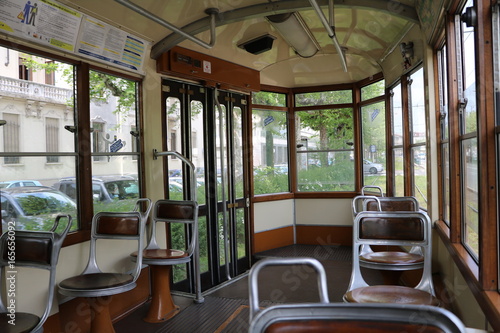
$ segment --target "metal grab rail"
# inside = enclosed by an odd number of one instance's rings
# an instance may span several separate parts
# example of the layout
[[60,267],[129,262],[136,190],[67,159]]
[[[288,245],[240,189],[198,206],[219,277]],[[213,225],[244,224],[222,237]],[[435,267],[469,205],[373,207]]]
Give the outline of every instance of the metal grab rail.
[[117,2],[139,14],[163,26],[205,48],[210,49],[215,45],[216,37],[215,29],[216,25],[216,17],[219,13],[219,10],[216,8],[209,8],[205,10],[206,14],[210,15],[210,30],[211,32],[210,43],[207,43],[180,29],[161,18],[139,6],[127,0],[114,0]]
[[259,310],[258,283],[258,276],[260,271],[266,266],[287,265],[308,265],[314,268],[318,274],[317,278],[320,301],[320,303],[328,304],[329,300],[327,284],[326,272],[322,264],[317,259],[311,258],[267,258],[259,260],[251,269],[248,277],[249,285],[249,321],[251,322]]
[[[187,158],[183,155],[175,151],[167,151],[159,152],[155,149],[153,149],[153,159],[155,160],[159,157],[163,157],[174,156],[178,158],[189,166],[190,170],[190,177],[191,201],[197,201],[196,185],[195,170],[195,166],[192,161]],[[194,264],[195,286],[195,303],[203,303],[204,299],[201,293],[201,279],[199,251],[199,243],[198,230],[194,230],[196,237],[196,245],[194,255]]]

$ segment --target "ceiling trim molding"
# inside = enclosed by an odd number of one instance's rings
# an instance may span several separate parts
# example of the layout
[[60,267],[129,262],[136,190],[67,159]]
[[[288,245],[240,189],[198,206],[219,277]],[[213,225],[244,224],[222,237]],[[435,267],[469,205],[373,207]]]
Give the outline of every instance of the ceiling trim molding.
[[[216,22],[216,26],[221,26],[248,19],[257,18],[289,12],[307,10],[312,10],[309,0],[281,0],[268,3],[259,4],[228,11],[220,13],[217,17]],[[391,15],[405,19],[413,23],[419,23],[417,13],[414,7],[402,4],[393,0],[335,0],[335,7],[344,7],[379,10]],[[187,39],[186,37],[176,33],[171,33],[153,46],[151,50],[151,58],[157,59],[165,52]],[[204,17],[181,28],[184,32],[193,36],[210,29],[210,17]],[[328,0],[318,0],[319,6],[328,6]]]

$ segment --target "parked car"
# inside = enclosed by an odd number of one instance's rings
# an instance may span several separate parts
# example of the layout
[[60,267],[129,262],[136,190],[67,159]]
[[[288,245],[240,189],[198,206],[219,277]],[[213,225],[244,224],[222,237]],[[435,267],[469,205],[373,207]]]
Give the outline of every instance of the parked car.
[[[110,175],[108,176],[96,176],[92,178],[93,200],[98,201],[111,202],[116,200],[133,199],[139,198],[139,188],[137,180],[133,176],[125,175]],[[54,188],[64,193],[75,200],[76,198],[77,191],[76,186],[76,180],[73,176],[68,178],[64,178],[53,185]]]
[[34,186],[42,186],[42,185],[39,181],[33,180],[13,180],[11,181],[6,181],[0,182],[0,189],[7,188],[17,187]]
[[9,223],[14,223],[16,228],[22,230],[47,230],[51,229],[56,216],[59,214],[69,214],[75,219],[77,215],[76,202],[63,193],[50,187],[44,186],[24,186],[20,187],[5,188],[0,191],[0,198],[2,218],[2,230],[5,231]]
[[363,172],[365,173],[376,174],[384,171],[383,165],[378,163],[375,163],[371,161],[364,159],[363,162]]

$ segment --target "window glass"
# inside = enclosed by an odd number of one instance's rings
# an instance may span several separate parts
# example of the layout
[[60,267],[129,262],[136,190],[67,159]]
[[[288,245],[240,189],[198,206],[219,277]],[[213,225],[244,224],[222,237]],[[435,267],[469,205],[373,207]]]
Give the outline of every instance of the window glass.
[[[466,23],[462,21],[462,37],[463,67],[463,96],[467,102],[465,110],[465,114],[462,120],[463,124],[462,130],[464,134],[474,132],[477,130],[477,126],[476,95],[476,79],[475,56],[475,49],[474,26],[468,27]],[[468,0],[464,8],[463,14],[467,8],[473,6],[473,0]]]
[[361,100],[363,101],[376,97],[384,95],[385,83],[384,79],[376,82],[361,88]]
[[252,93],[252,102],[253,104],[273,106],[286,107],[286,94],[281,93],[271,92],[261,91],[263,92],[256,92]]
[[137,139],[133,131],[137,126],[136,108],[137,82],[97,71],[90,71],[91,84],[90,107],[90,115],[92,130],[92,178],[94,213],[102,211],[129,211],[134,208],[136,200],[140,197],[139,188],[139,171],[137,146],[131,143]]
[[305,106],[326,105],[337,104],[352,103],[353,101],[352,90],[340,90],[336,91],[327,91],[307,93],[303,93],[295,94],[295,106],[299,107],[301,106]]
[[386,190],[386,163],[385,108],[385,102],[381,102],[367,105],[361,108],[362,122],[363,175],[363,184],[366,185],[380,186],[385,194]]
[[[2,231],[5,231],[8,224],[13,225],[18,229],[39,230],[50,230],[57,214],[70,214],[73,219],[72,231],[78,229],[78,213],[75,200],[58,189],[57,184],[61,177],[76,177],[76,158],[74,129],[75,125],[74,100],[74,69],[72,65],[7,48],[0,47],[0,54],[10,53],[10,61],[2,66],[0,80],[0,119],[6,121],[5,125],[0,127],[0,194],[2,205]],[[38,156],[29,156],[35,152]]]
[[423,69],[422,68],[417,71],[411,75],[410,83],[410,93],[411,125],[411,138],[413,144],[417,143],[421,143],[426,141],[426,124],[425,99]]
[[404,179],[405,181],[404,172],[404,157],[402,148],[393,149],[394,171],[394,196],[405,196],[404,185]]
[[[170,151],[182,152],[182,148],[180,144],[180,140],[177,140],[177,135],[180,135],[181,127],[181,122],[180,113],[181,107],[180,100],[175,97],[169,97],[166,99],[167,135],[166,139],[167,145],[167,149]],[[169,189],[169,198],[173,200],[183,200],[183,181],[182,162],[174,156],[169,156],[167,160],[168,161]]]
[[425,146],[417,146],[412,148],[411,152],[412,166],[413,186],[412,195],[416,197],[419,202],[419,206],[423,209],[427,209],[427,174]]
[[[476,131],[477,127],[476,90],[475,46],[474,27],[472,26],[468,27],[466,22],[462,21],[461,26],[461,38],[458,42],[461,47],[461,52],[463,67],[459,67],[459,78],[463,82],[459,89],[459,96],[462,96],[463,100],[466,104],[464,112],[460,113],[461,135],[460,139],[461,143],[461,149],[460,153],[461,165],[460,163],[462,209],[461,213],[462,219],[462,241],[465,246],[477,260],[479,256],[478,224],[479,222],[478,187],[478,151]],[[462,12],[461,18],[468,8],[474,5],[474,1],[468,0]]]
[[354,191],[354,151],[353,124],[352,109],[348,108],[333,109],[296,112],[296,135],[298,182],[298,191]]
[[278,111],[253,109],[252,115],[253,160],[254,166],[253,170],[254,176],[254,195],[263,194],[285,192],[289,192],[289,177],[288,152],[287,113]]
[[401,87],[400,83],[391,90],[392,94],[391,101],[392,113],[391,111],[392,119],[392,140],[394,146],[403,146],[403,134],[404,130],[403,123],[402,102]]
[[463,195],[464,199],[464,221],[463,240],[467,247],[477,256],[479,253],[479,248],[478,239],[479,235],[478,230],[479,217],[478,194],[478,178],[477,173],[478,163],[477,138],[462,140],[462,168],[465,170],[463,175],[462,175],[465,191]]
[[427,209],[428,200],[427,195],[427,156],[426,147],[427,133],[425,103],[425,96],[424,85],[423,68],[419,68],[416,72],[412,73],[408,81],[409,85],[409,89],[411,130],[411,152],[412,184],[412,195],[418,199],[419,205],[422,209]]

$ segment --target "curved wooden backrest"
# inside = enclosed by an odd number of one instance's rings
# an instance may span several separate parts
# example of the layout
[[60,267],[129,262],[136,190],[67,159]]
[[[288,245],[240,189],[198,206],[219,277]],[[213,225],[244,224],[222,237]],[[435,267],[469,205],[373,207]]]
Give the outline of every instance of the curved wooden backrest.
[[307,333],[311,332],[320,333],[346,333],[359,332],[376,333],[397,332],[418,333],[422,332],[433,333],[462,333],[466,332],[464,325],[454,314],[447,310],[438,307],[422,305],[377,304],[338,303],[322,304],[316,303],[312,304],[285,304],[269,307],[258,314],[250,324],[249,333]]

